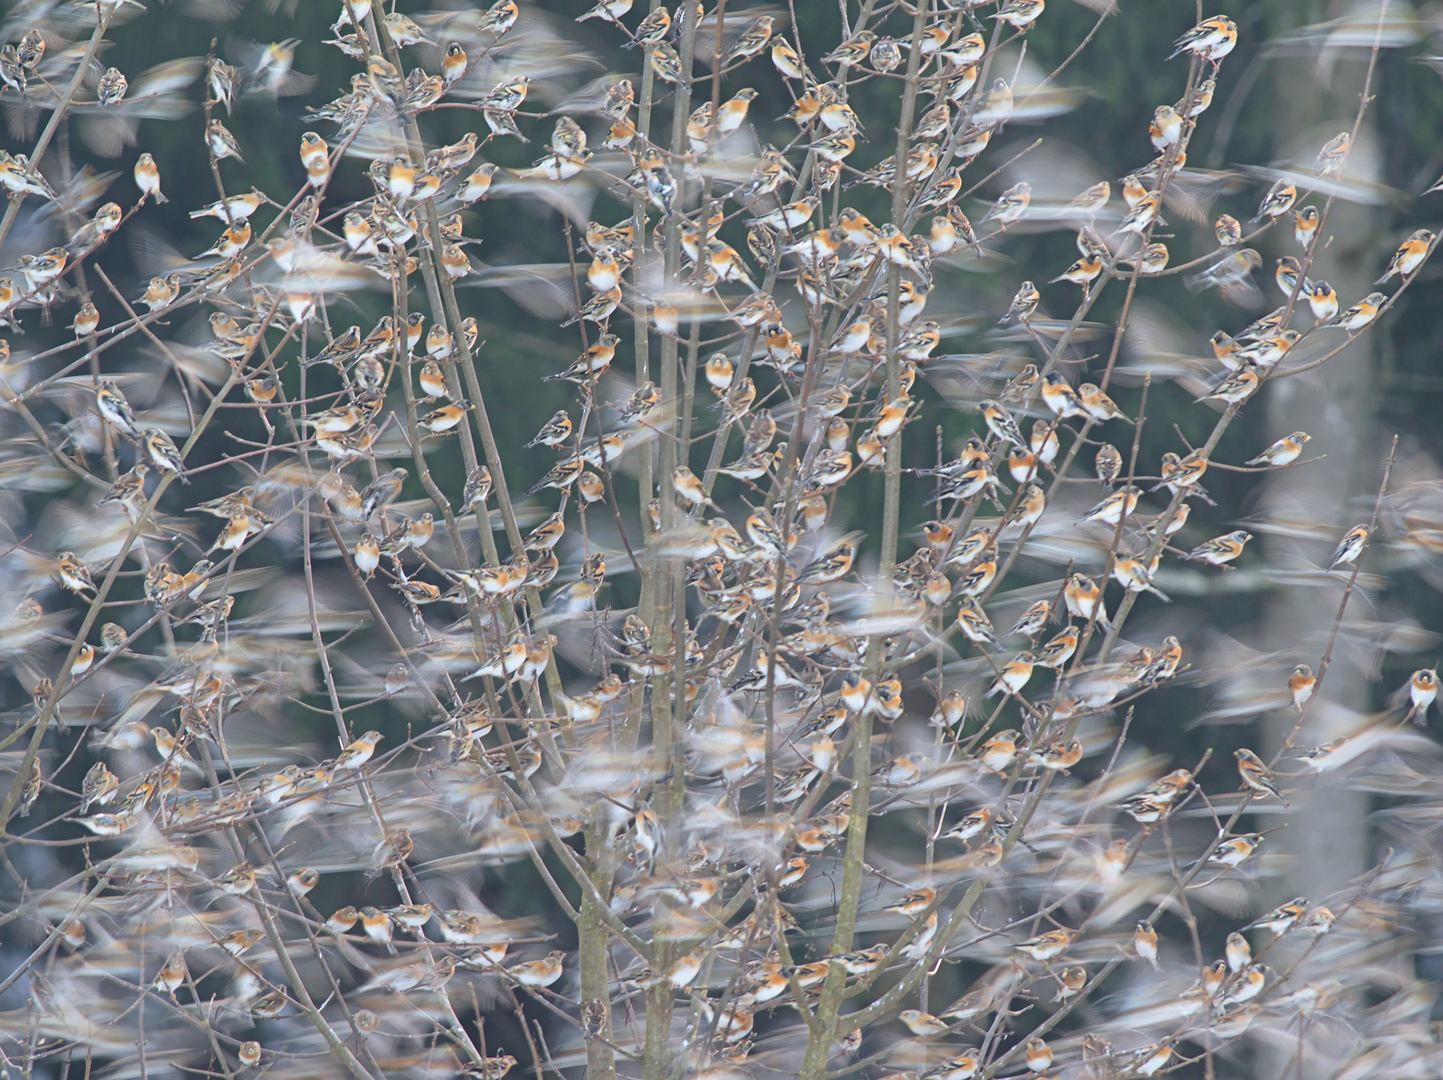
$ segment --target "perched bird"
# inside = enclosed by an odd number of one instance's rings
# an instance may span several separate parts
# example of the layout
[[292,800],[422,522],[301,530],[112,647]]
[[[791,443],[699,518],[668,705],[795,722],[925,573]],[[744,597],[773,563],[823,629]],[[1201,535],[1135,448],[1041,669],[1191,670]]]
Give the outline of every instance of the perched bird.
[[1386,271],[1375,284],[1383,284],[1395,276],[1408,277],[1420,266],[1431,250],[1435,239],[1434,233],[1426,229],[1419,229],[1412,233],[1400,246],[1391,258]]
[[1276,441],[1260,454],[1244,463],[1250,466],[1258,465],[1281,466],[1290,464],[1300,456],[1304,446],[1312,438],[1305,432],[1297,431]]
[[1014,322],[1027,322],[1036,311],[1040,301],[1040,293],[1031,281],[1023,281],[1011,302],[1008,310],[999,321],[999,325],[1008,325]]
[[141,432],[142,443],[151,462],[161,473],[178,476],[182,483],[189,484],[180,452],[168,434],[156,427],[150,427]]
[[1132,940],[1133,950],[1138,957],[1146,961],[1154,968],[1158,968],[1158,935],[1150,921],[1144,920],[1137,924]]
[[1256,213],[1250,221],[1257,222],[1265,217],[1275,219],[1280,217],[1291,209],[1297,197],[1297,190],[1292,181],[1281,177],[1272,186],[1262,200]]
[[1438,675],[1434,669],[1420,669],[1411,676],[1409,687],[1410,705],[1407,717],[1421,727],[1427,727],[1427,711],[1437,698],[1438,692]]
[[1169,60],[1185,51],[1216,64],[1236,47],[1238,36],[1236,24],[1229,18],[1219,15],[1204,20],[1177,39],[1174,52],[1167,56]]
[[1262,795],[1272,795],[1277,797],[1285,807],[1290,805],[1282,794],[1272,773],[1256,754],[1244,747],[1234,751],[1240,777],[1245,788]]
[[976,224],[980,226],[991,221],[998,221],[1003,227],[1018,220],[1026,211],[1031,201],[1031,185],[1025,182],[1019,182],[1005,191],[984,216]]
[[1280,936],[1297,924],[1307,911],[1309,906],[1307,899],[1302,897],[1295,898],[1273,909],[1242,927],[1243,930],[1260,928],[1267,929]]
[[240,153],[238,145],[233,135],[218,119],[212,119],[206,131],[207,144],[215,158],[219,160],[232,157],[244,164],[244,160]]
[[1342,564],[1354,565],[1362,554],[1369,540],[1371,531],[1367,524],[1360,524],[1349,530],[1340,541],[1331,558],[1328,568],[1332,569]]
[[98,81],[96,91],[98,104],[103,107],[113,105],[123,100],[126,93],[128,84],[125,76],[115,67],[109,67],[103,73]]
[[1237,558],[1241,554],[1246,543],[1253,537],[1246,530],[1235,530],[1204,542],[1182,556],[1187,559],[1201,561],[1213,566],[1224,566]]
[[1289,686],[1293,704],[1300,712],[1314,692],[1317,679],[1308,665],[1303,664],[1295,667],[1289,678]]
[[1387,300],[1386,296],[1379,292],[1373,292],[1355,304],[1340,312],[1328,321],[1328,325],[1341,326],[1351,334],[1355,334],[1373,321]]

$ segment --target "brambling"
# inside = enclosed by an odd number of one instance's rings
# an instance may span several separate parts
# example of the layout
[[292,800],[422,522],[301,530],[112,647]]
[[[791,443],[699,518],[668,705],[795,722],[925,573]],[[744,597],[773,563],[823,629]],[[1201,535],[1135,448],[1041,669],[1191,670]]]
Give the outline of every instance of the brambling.
[[247,512],[241,511],[224,525],[207,554],[217,551],[238,551],[250,535],[261,530],[262,526],[252,520]]
[[247,221],[225,230],[213,245],[196,256],[197,259],[216,257],[223,259],[230,259],[242,252],[249,243],[252,235],[251,225]]
[[585,383],[601,376],[610,365],[614,357],[619,338],[612,334],[605,333],[570,367],[561,372],[545,377],[546,381],[564,379],[580,383]]
[[379,565],[380,561],[380,544],[377,537],[369,531],[364,531],[353,547],[353,560],[357,570],[366,581],[370,581]]
[[180,290],[180,280],[178,274],[172,274],[165,277],[155,277],[151,279],[140,301],[145,304],[151,313],[163,310],[175,300]]
[[149,426],[141,434],[143,444],[152,464],[161,472],[178,475],[182,483],[188,484],[189,480],[184,476],[184,465],[178,449],[169,436],[159,428]]
[[25,33],[16,47],[16,59],[22,69],[32,73],[36,71],[38,64],[45,54],[46,44],[44,36],[37,30],[32,28]]
[[864,30],[855,34],[821,58],[823,63],[855,66],[861,63],[869,56],[872,47],[878,36],[870,30]]
[[[1043,376],[1041,394],[1044,405],[1059,419],[1086,415],[1077,392],[1069,385],[1061,374],[1055,371]],[[1033,447],[1034,453],[1038,453],[1037,447]]]
[[[969,598],[979,596],[991,586],[997,575],[998,568],[996,548],[989,546],[971,567],[957,582],[956,591],[958,595]],[[984,488],[986,477],[970,485],[966,490],[973,490],[974,494]],[[944,497],[951,494],[944,484]],[[962,482],[967,482],[965,475]]]
[[219,161],[232,156],[241,163],[245,164],[244,160],[240,153],[238,145],[232,133],[217,119],[212,119],[206,130],[206,142],[213,156]]
[[395,468],[370,483],[361,493],[362,504],[361,508],[362,520],[368,520],[387,506],[399,496],[403,484],[409,473],[405,468]]
[[124,394],[113,380],[103,380],[96,391],[96,402],[98,411],[105,420],[129,435],[134,436],[137,432],[132,409]]
[[1002,666],[999,674],[984,695],[984,699],[999,693],[1009,696],[1017,694],[1025,687],[1032,675],[1037,659],[1029,652],[1023,652],[1011,661]]
[[770,53],[772,62],[777,71],[786,78],[806,81],[808,74],[802,65],[801,58],[788,42],[780,36],[776,36],[771,41]]
[[1108,619],[1102,597],[1102,590],[1094,580],[1081,574],[1075,573],[1070,575],[1064,586],[1064,599],[1070,616],[1090,622],[1095,616],[1097,622],[1105,628],[1110,628],[1110,623]]
[[1004,227],[1018,220],[1025,212],[1030,204],[1031,192],[1031,185],[1025,182],[1019,182],[1006,190],[998,199],[983,218],[976,223],[978,227],[991,221],[997,221]]
[[1289,678],[1289,685],[1294,706],[1301,712],[1304,706],[1315,690],[1316,678],[1308,665],[1301,664],[1295,667]]
[[1024,1045],[1024,1059],[1028,1069],[1034,1074],[1045,1073],[1052,1063],[1054,1056],[1053,1049],[1041,1038],[1035,1037],[1028,1040]]
[[990,826],[993,818],[993,811],[988,808],[983,808],[966,815],[950,828],[939,834],[939,838],[954,839],[964,841],[969,841],[979,835]]
[[382,21],[393,42],[400,47],[424,43],[435,45],[437,43],[431,38],[411,18],[399,13],[386,14]]
[[1279,936],[1283,935],[1303,918],[1309,906],[1307,898],[1299,896],[1275,908],[1242,927],[1243,930],[1262,928],[1267,929]]
[[1111,491],[1115,482],[1120,474],[1123,463],[1120,451],[1110,443],[1104,443],[1099,448],[1095,456],[1094,464],[1096,476],[1105,490]]
[[1216,87],[1216,78],[1208,77],[1194,91],[1192,104],[1188,105],[1186,97],[1174,106],[1177,111],[1185,114],[1187,118],[1194,119],[1209,108],[1214,98]]
[[369,761],[383,735],[371,729],[349,743],[336,758],[333,768],[337,771],[353,771],[360,768]]
[[1310,910],[1297,926],[1307,936],[1315,940],[1329,932],[1335,924],[1337,917],[1329,908],[1320,905]]
[[1019,483],[1024,483],[1034,480],[1038,473],[1038,462],[1035,454],[1020,446],[1014,446],[1008,451],[1007,462],[1009,473],[1014,480]]
[[1317,323],[1322,324],[1329,323],[1339,312],[1339,302],[1336,292],[1328,282],[1321,280],[1313,282],[1307,294],[1308,303]]
[[499,167],[493,163],[485,163],[471,173],[466,178],[453,192],[453,197],[467,207],[477,201],[484,201],[488,195]]
[[1009,512],[1007,518],[1009,524],[1025,528],[1035,525],[1040,519],[1046,508],[1046,493],[1037,483],[1027,482],[1023,487],[1014,506]]
[[1127,234],[1142,235],[1159,217],[1160,198],[1156,193],[1148,192],[1128,212],[1112,235]]
[[1373,321],[1387,298],[1382,292],[1374,292],[1355,304],[1344,310],[1330,320],[1329,325],[1341,326],[1351,334],[1355,334]]
[[1151,592],[1165,602],[1170,602],[1170,598],[1152,584],[1152,574],[1156,568],[1156,558],[1151,567],[1146,566],[1138,559],[1129,555],[1119,554],[1115,560],[1112,571],[1112,578],[1121,584],[1130,592]]
[[973,108],[972,123],[975,128],[991,129],[1005,122],[1011,115],[1014,105],[1013,91],[1004,78],[999,77],[993,82],[986,95],[983,95]]
[[[907,893],[897,901],[883,907],[883,911],[901,914],[910,917],[914,917],[923,913],[931,906],[937,895],[937,890],[932,887],[925,887]],[[917,1035],[922,1033],[914,1030]]]
[[1026,447],[1027,443],[1023,438],[1011,414],[995,400],[985,399],[978,403],[989,432],[1000,442],[1010,442],[1020,447]]
[[1408,277],[1419,267],[1427,256],[1435,238],[1434,233],[1426,229],[1419,229],[1410,235],[1397,250],[1391,258],[1386,273],[1374,284],[1383,284],[1395,276]]
[[1315,160],[1314,167],[1321,177],[1334,176],[1341,170],[1347,159],[1351,148],[1351,133],[1344,131],[1329,140],[1320,150]]
[[1147,920],[1142,920],[1137,925],[1132,939],[1133,951],[1140,958],[1147,961],[1154,968],[1158,968],[1158,936],[1151,922]]
[[1411,706],[1406,716],[1422,727],[1427,727],[1427,711],[1437,698],[1438,692],[1438,677],[1435,669],[1419,669],[1411,677],[1409,688]]
[[1203,542],[1182,557],[1186,559],[1201,561],[1213,566],[1224,566],[1239,557],[1245,545],[1253,536],[1244,530],[1236,530]]
[[1204,20],[1175,40],[1175,50],[1166,58],[1171,59],[1186,51],[1213,63],[1214,67],[1236,47],[1238,34],[1236,24],[1229,18],[1219,15]]
[[1273,774],[1256,754],[1244,747],[1234,751],[1234,755],[1237,760],[1239,775],[1245,788],[1261,795],[1272,795],[1277,797],[1285,807],[1290,805],[1282,793]]
[[1234,247],[1241,242],[1242,234],[1241,224],[1230,215],[1223,214],[1214,222],[1214,233],[1220,248],[1226,249]]
[[1111,398],[1097,386],[1091,383],[1081,383],[1077,388],[1078,402],[1085,415],[1092,420],[1099,423],[1114,419],[1120,419],[1131,422]]
[[1085,512],[1078,522],[1098,522],[1105,525],[1116,526],[1125,518],[1132,515],[1136,507],[1140,493],[1136,487],[1128,486],[1108,496]]
[[979,747],[978,760],[986,767],[997,773],[1003,773],[1016,755],[1018,740],[1022,737],[1015,729],[1005,729],[986,741]]
[[264,199],[263,194],[256,189],[250,193],[219,200],[189,214],[190,218],[215,217],[224,222],[232,223],[244,220],[253,214]]
[[868,64],[873,70],[884,74],[895,70],[901,63],[901,50],[896,40],[889,37],[879,37],[870,50],[868,56]]
[[748,60],[758,55],[766,48],[772,37],[774,20],[772,16],[761,16],[746,28],[724,58],[723,65],[727,66]]
[[107,107],[122,101],[129,86],[125,77],[116,67],[109,67],[102,74],[97,85],[97,101],[100,106]]
[[1354,565],[1363,552],[1370,536],[1370,527],[1366,524],[1359,524],[1347,532],[1339,543],[1333,554],[1329,568],[1333,569],[1342,564]]
[[65,588],[80,595],[95,592],[95,586],[89,571],[72,551],[59,553],[56,569],[57,575]]
[[1177,1041],[1175,1037],[1170,1036],[1164,1038],[1155,1044],[1137,1051],[1134,1056],[1130,1071],[1144,1077],[1152,1077],[1164,1068],[1173,1057],[1174,1047]]
[[629,48],[654,45],[663,41],[671,30],[671,17],[665,6],[661,6],[649,13],[638,26],[630,41],[622,47]]
[[479,464],[468,476],[463,492],[460,513],[467,513],[485,506],[492,487],[492,479],[488,467]]
[[1040,293],[1031,281],[1023,281],[1013,298],[1008,310],[999,321],[999,325],[1006,326],[1018,321],[1027,323],[1036,311],[1040,301]]
[[1054,742],[1039,752],[1031,754],[1027,762],[1030,767],[1038,767],[1051,771],[1065,771],[1076,765],[1084,755],[1081,743],[1075,740]]
[[1149,126],[1150,141],[1157,150],[1162,151],[1178,142],[1184,129],[1184,119],[1172,106],[1163,105],[1156,108]]
[[1248,399],[1260,386],[1260,378],[1256,364],[1246,359],[1241,365],[1221,382],[1211,392],[1193,400],[1198,402],[1212,400],[1222,401],[1230,405],[1240,404]]
[[1033,425],[1029,439],[1029,449],[1041,464],[1049,465],[1055,460],[1060,448],[1060,443],[1056,434],[1054,425],[1038,419]]
[[1130,262],[1137,270],[1140,275],[1146,276],[1161,273],[1168,265],[1170,254],[1165,244],[1154,242],[1146,245],[1139,256]]
[[1064,206],[1063,213],[1075,213],[1085,216],[1090,220],[1095,218],[1096,214],[1105,208],[1110,199],[1111,187],[1109,181],[1103,180],[1085,189]]
[[1235,931],[1228,935],[1225,947],[1225,957],[1228,968],[1232,973],[1236,974],[1243,971],[1251,964],[1252,956],[1251,946],[1243,935]]
[[529,448],[539,445],[555,448],[561,446],[570,437],[573,426],[567,411],[563,409],[557,411],[549,421],[541,428],[533,439],[524,445]]
[[1007,0],[991,17],[1008,24],[1017,30],[1023,31],[1041,16],[1045,6],[1044,0]]
[[563,973],[563,962],[567,953],[560,950],[554,950],[541,960],[520,963],[505,969],[505,974],[521,985],[531,987],[548,987],[560,979]]
[[1259,834],[1246,834],[1229,838],[1219,843],[1209,855],[1209,862],[1216,862],[1231,868],[1236,868],[1252,856],[1264,838]]
[[1310,250],[1320,222],[1320,216],[1316,207],[1309,205],[1292,212],[1294,220],[1294,236],[1298,244],[1305,252]]
[[1275,281],[1280,291],[1286,296],[1291,297],[1300,287],[1298,282],[1302,281],[1301,291],[1304,296],[1311,290],[1312,282],[1303,276],[1301,266],[1297,259],[1291,256],[1284,256],[1278,260],[1278,264],[1275,273]]
[[[1129,210],[1136,209],[1149,195],[1149,190],[1137,174],[1129,174],[1121,181],[1121,194]],[[1079,233],[1079,243],[1081,238]]]
[[173,997],[176,991],[186,980],[188,972],[184,955],[178,952],[171,955],[156,973],[149,984],[152,988],[166,992]]
[[1275,182],[1261,201],[1258,211],[1250,221],[1256,223],[1264,218],[1277,219],[1291,209],[1297,197],[1296,187],[1291,180],[1284,177]]
[[1079,642],[1079,635],[1077,629],[1069,624],[1040,648],[1036,653],[1038,665],[1058,670],[1071,658]]
[[1053,283],[1064,281],[1080,285],[1086,290],[1100,275],[1103,269],[1103,259],[1095,254],[1082,257],[1074,262],[1061,274],[1048,282]]
[[995,633],[989,618],[972,597],[965,597],[956,614],[955,620],[959,630],[970,640],[977,643],[990,645],[995,651],[1000,651],[1002,646]]
[[584,468],[584,462],[578,458],[571,458],[561,462],[552,468],[528,490],[527,494],[533,494],[545,488],[553,488],[560,491],[568,491],[571,485],[575,483]]
[[70,327],[77,338],[87,337],[95,333],[99,325],[99,313],[92,301],[85,301],[78,310]]
[[1014,944],[1012,948],[1024,953],[1034,960],[1044,963],[1062,955],[1070,946],[1078,931],[1065,928],[1059,928]]

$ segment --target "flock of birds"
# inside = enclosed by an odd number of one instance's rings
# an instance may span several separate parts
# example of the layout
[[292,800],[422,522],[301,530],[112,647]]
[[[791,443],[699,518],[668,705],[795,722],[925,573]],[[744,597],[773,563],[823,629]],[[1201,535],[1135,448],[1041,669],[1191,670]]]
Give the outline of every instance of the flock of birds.
[[[122,226],[178,194],[149,152],[135,158],[130,209],[42,170],[53,124],[33,154],[0,152],[6,233],[35,199],[69,236],[0,277],[0,314],[13,330],[74,307],[71,339],[38,355],[0,357],[10,445],[27,445],[29,482],[94,491],[52,551],[19,539],[0,556],[6,588],[22,590],[0,633],[31,698],[0,738],[11,783],[0,807],[10,904],[0,926],[16,968],[0,975],[0,1053],[27,1072],[109,1061],[112,1074],[504,1076],[512,1067],[696,1076],[1077,1077],[1151,1077],[1205,1060],[1209,1076],[1250,1028],[1272,1052],[1334,1059],[1329,1076],[1417,1075],[1431,996],[1401,982],[1379,1009],[1359,1009],[1353,980],[1389,968],[1408,893],[1429,874],[1427,852],[1393,857],[1346,890],[1244,915],[1268,830],[1244,827],[1287,802],[1298,775],[1328,776],[1418,737],[1439,689],[1434,669],[1418,669],[1394,710],[1356,736],[1306,747],[1307,722],[1328,663],[1279,668],[1274,683],[1297,725],[1273,759],[1236,749],[1237,792],[1203,792],[1196,775],[1127,748],[1116,718],[1191,666],[1180,636],[1129,643],[1122,627],[1170,557],[1223,575],[1247,558],[1248,530],[1180,541],[1224,429],[1265,384],[1334,357],[1390,307],[1397,292],[1346,298],[1309,274],[1329,213],[1305,199],[1346,171],[1356,127],[1267,189],[1249,226],[1218,216],[1215,249],[1179,268],[1156,231],[1239,29],[1226,15],[1205,19],[1176,40],[1188,65],[1181,99],[1157,108],[1147,134],[1157,156],[1119,184],[1100,181],[1048,215],[1076,232],[1078,259],[1051,281],[1082,288],[1072,321],[1046,319],[1039,286],[1023,280],[1001,318],[1016,364],[982,374],[977,427],[950,461],[902,462],[902,432],[923,413],[916,387],[948,330],[926,314],[938,265],[995,248],[1038,208],[1020,181],[971,222],[964,175],[1019,107],[998,59],[1044,15],[1044,0],[908,8],[910,35],[887,36],[870,0],[838,46],[810,59],[777,15],[657,6],[629,27],[630,0],[603,0],[580,17],[642,52],[642,75],[597,82],[528,168],[503,169],[479,156],[491,140],[521,138],[531,80],[509,50],[527,24],[515,0],[482,10],[406,14],[344,0],[329,41],[357,66],[346,93],[311,110],[298,151],[306,182],[283,204],[254,189],[189,211],[221,227],[216,243],[127,296],[106,297],[90,272]],[[485,327],[464,314],[469,215],[493,194],[580,186],[611,196],[620,221],[586,223],[568,285],[584,351],[555,373],[576,395],[525,446],[546,461],[524,501],[508,488],[487,415]],[[1299,252],[1277,260],[1278,308],[1212,340],[1214,435],[1140,472],[1134,420],[1109,395],[1112,364],[1079,379],[1071,344],[1103,289],[1191,270],[1192,289],[1251,290],[1256,237],[1291,226]],[[124,73],[95,59],[109,23],[145,12],[135,0],[71,0],[57,15],[94,26],[46,67],[47,34],[27,26],[0,49],[6,101],[55,111],[122,110],[136,101]],[[218,186],[246,161],[225,120],[245,96],[306,93],[291,40],[203,66],[204,143]],[[1443,549],[1443,512],[1390,494],[1380,514],[1342,533],[1321,569],[1352,588],[1385,527],[1419,553]],[[866,137],[847,91],[871,79],[897,88],[910,122],[895,154],[860,170],[847,160]],[[865,536],[832,527],[838,492],[861,472],[885,483],[880,569],[863,558]],[[119,344],[154,344],[186,390],[184,408],[136,408]],[[533,874],[573,950],[540,914],[495,915],[478,895],[489,866]],[[753,136],[758,89],[720,90],[770,60],[798,134],[781,150]],[[1030,537],[1081,537],[1060,579],[1000,592]],[[1437,243],[1420,229],[1399,246],[1377,284],[1409,288]],[[220,408],[247,409],[265,435],[207,456]],[[394,303],[370,328],[333,326],[346,294],[379,289]],[[929,483],[933,512],[897,555],[902,484]],[[486,124],[453,143],[426,148],[420,124],[459,106]],[[1308,433],[1290,433],[1245,463],[1254,472],[1302,466]],[[303,598],[270,597],[267,554],[305,565]],[[329,190],[338,168],[368,157],[369,197],[341,204]],[[204,347],[169,346],[157,333],[193,308],[209,322]],[[894,220],[877,223],[845,203],[854,184],[886,191]],[[944,961],[983,973],[951,1004],[933,1004]],[[906,859],[866,832],[902,818],[926,861]],[[1221,955],[1198,937],[1191,902],[1230,920]],[[293,724],[337,728],[335,754],[306,756]],[[612,608],[610,577],[641,575],[637,607]],[[1156,923],[1183,917],[1194,941],[1181,955]],[[640,473],[640,522],[624,525],[625,485]],[[640,339],[636,381],[622,375],[626,326]],[[361,627],[384,659],[346,657]],[[671,143],[652,110],[677,96]],[[73,860],[42,871],[30,844]],[[453,445],[465,484],[444,490]],[[1085,450],[1096,480],[1067,476]],[[1063,483],[1097,487],[1086,510]],[[46,431],[51,401],[72,419]]]

